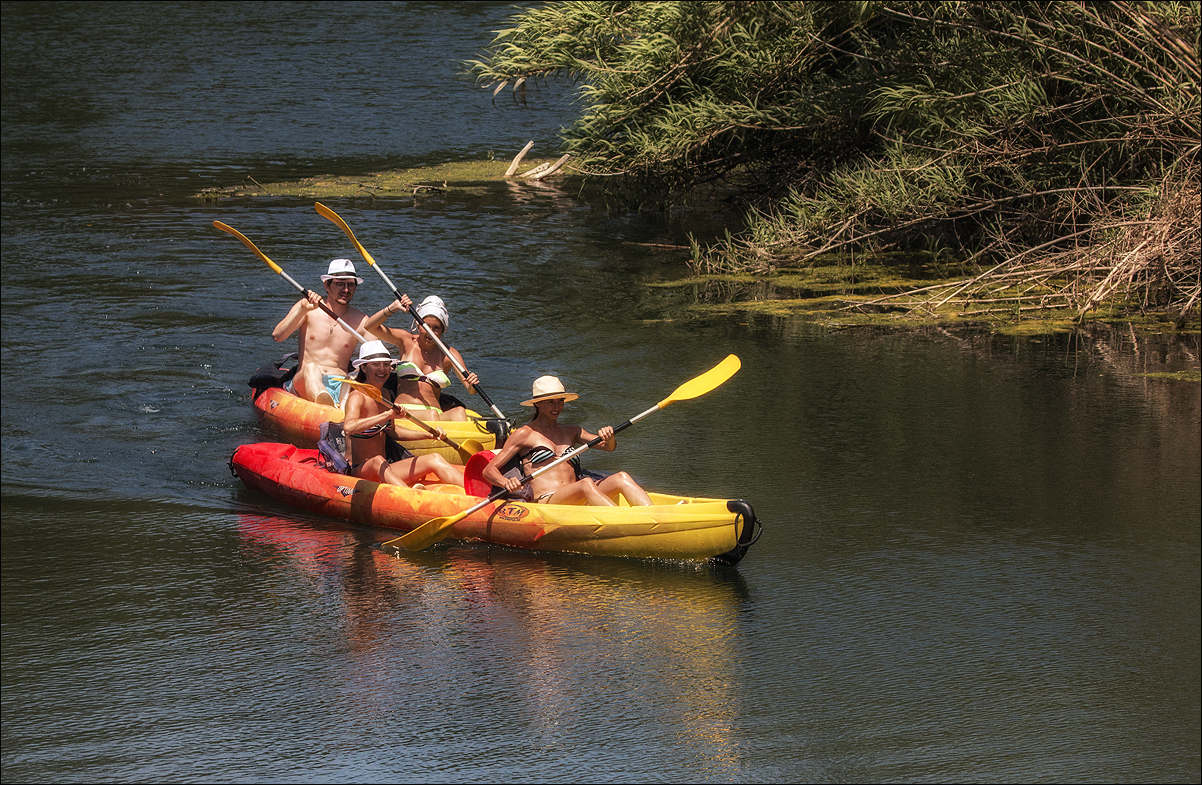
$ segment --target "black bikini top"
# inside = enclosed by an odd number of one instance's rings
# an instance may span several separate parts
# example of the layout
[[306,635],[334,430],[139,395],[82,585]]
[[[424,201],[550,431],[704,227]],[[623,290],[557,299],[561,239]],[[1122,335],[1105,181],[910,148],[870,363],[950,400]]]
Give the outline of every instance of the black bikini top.
[[[544,446],[531,448],[525,455],[520,456],[520,460],[527,463],[532,467],[538,464],[560,457],[551,449]],[[576,453],[567,461],[572,467],[579,480],[582,471],[579,458],[579,453]]]
[[386,421],[370,427],[361,433],[351,434],[346,435],[356,439],[366,439],[373,438],[385,431],[390,427],[392,421]]

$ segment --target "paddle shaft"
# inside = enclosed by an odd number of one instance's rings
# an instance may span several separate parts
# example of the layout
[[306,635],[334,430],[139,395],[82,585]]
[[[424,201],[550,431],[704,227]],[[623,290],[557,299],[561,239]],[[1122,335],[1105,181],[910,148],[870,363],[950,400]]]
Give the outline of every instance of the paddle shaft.
[[[238,238],[274,271],[280,275],[307,298],[309,291],[290,276],[277,264],[270,259],[240,232],[219,221],[214,221],[213,226]],[[319,302],[317,306],[351,333],[361,343],[366,343],[367,339],[336,314],[323,302]]]
[[[402,300],[402,295],[387,275],[379,266],[374,259],[359,242],[348,225],[333,210],[320,203],[315,204],[317,212],[338,225],[355,245],[361,255],[378,274],[392,293],[399,305]],[[450,352],[448,348],[418,314],[416,309],[411,305],[407,312],[435,343],[452,364],[461,377],[467,376],[467,369]],[[500,419],[505,419],[504,415],[477,383],[474,387],[474,391]]]
[[400,404],[392,402],[393,409],[404,418],[418,426],[436,439],[439,439],[456,450],[461,452],[465,451],[464,447],[447,436],[439,436],[437,430],[411,413]]

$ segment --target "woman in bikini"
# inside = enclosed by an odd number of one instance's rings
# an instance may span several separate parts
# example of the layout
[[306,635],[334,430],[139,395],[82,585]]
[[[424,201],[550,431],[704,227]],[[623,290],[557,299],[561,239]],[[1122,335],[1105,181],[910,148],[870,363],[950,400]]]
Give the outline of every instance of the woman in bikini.
[[[457,401],[446,409],[440,401],[442,390],[450,384],[449,372],[455,370],[455,364],[442,351],[432,338],[415,321],[413,327],[417,333],[387,327],[382,324],[390,314],[410,310],[412,302],[407,295],[402,295],[400,304],[393,302],[367,320],[362,327],[384,341],[398,346],[401,361],[397,368],[398,382],[396,402],[424,421],[466,421],[466,408]],[[420,318],[441,340],[449,325],[449,315],[442,299],[433,295],[426,298],[416,310]],[[473,391],[478,379],[475,373],[469,372],[460,378],[469,393]],[[449,346],[447,348],[461,367],[465,367],[461,356],[457,350]]]
[[563,426],[557,422],[566,402],[577,399],[577,394],[565,392],[561,381],[553,376],[542,376],[533,383],[533,399],[521,403],[536,408],[536,414],[530,422],[514,431],[506,440],[504,446],[483,470],[482,477],[493,485],[502,487],[522,500],[535,503],[576,504],[586,503],[597,506],[616,506],[619,492],[633,506],[652,504],[650,497],[626,472],[619,472],[597,482],[578,473],[578,467],[571,459],[532,479],[526,487],[516,478],[505,476],[501,470],[515,458],[519,459],[523,474],[529,474],[564,454],[567,449],[579,443],[586,443],[599,436],[603,439],[598,446],[609,453],[616,449],[616,439],[612,426],[600,428],[599,434],[592,434],[577,426]]
[[[406,451],[402,459],[390,462],[386,457],[386,436],[389,431],[398,439],[426,439],[429,434],[399,428],[394,421],[397,406],[388,399],[382,387],[389,377],[395,361],[381,341],[368,341],[360,347],[359,357],[351,364],[357,369],[356,381],[366,381],[382,391],[380,401],[354,387],[345,399],[343,429],[348,438],[352,475],[373,481],[408,486],[425,474],[433,472],[440,482],[463,485],[463,468],[454,466],[437,453],[415,456]],[[440,437],[446,435],[438,428]]]

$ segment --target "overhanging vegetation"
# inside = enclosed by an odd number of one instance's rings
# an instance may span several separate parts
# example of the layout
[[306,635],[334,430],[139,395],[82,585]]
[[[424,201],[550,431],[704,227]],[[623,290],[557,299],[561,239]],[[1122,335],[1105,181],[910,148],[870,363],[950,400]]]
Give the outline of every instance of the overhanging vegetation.
[[[668,203],[716,192],[740,202],[748,213],[747,229],[704,247],[695,240],[692,265],[698,274],[760,273],[810,265],[820,256],[842,251],[861,257],[890,249],[919,249],[975,266],[969,277],[888,296],[889,305],[920,316],[946,310],[1014,315],[1058,309],[1082,320],[1098,308],[1169,312],[1180,323],[1197,314],[1200,284],[1199,207],[1199,5],[1195,3],[963,2],[556,2],[521,12],[472,68],[481,81],[519,92],[545,78],[577,80],[582,114],[562,140],[576,170],[604,181],[627,198]],[[882,304],[867,297],[848,308]]]

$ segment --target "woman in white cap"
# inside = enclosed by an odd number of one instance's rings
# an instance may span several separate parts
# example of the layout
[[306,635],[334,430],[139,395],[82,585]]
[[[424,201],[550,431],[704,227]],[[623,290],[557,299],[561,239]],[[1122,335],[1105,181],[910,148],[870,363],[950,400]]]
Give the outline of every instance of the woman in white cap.
[[[433,472],[440,482],[463,485],[463,467],[454,466],[437,453],[415,456],[405,450],[402,459],[391,461],[387,459],[386,437],[389,432],[397,439],[428,439],[427,433],[398,428],[394,420],[398,412],[383,388],[396,362],[383,342],[373,339],[361,345],[358,359],[352,363],[356,370],[356,380],[370,383],[381,391],[381,401],[352,387],[343,406],[345,413],[343,428],[348,440],[350,471],[351,475],[374,481],[408,486],[423,475]],[[440,438],[445,435],[441,428],[437,428]]]
[[[341,401],[341,383],[335,380],[344,376],[353,356],[358,339],[319,307],[323,300],[316,292],[307,291],[306,296],[299,300],[273,330],[273,338],[281,343],[299,329],[297,373],[284,387],[305,400],[337,406]],[[334,259],[329,264],[327,274],[320,276],[326,291],[325,305],[357,331],[364,332],[365,314],[350,305],[358,285],[364,280],[357,276],[353,263],[347,259]]]
[[[400,311],[408,311],[413,304],[407,295],[402,295],[401,303],[393,302],[367,320],[364,327],[386,342],[399,346],[400,362],[397,368],[398,384],[396,402],[424,421],[463,421],[467,419],[465,406],[458,400],[442,392],[450,383],[449,372],[456,369],[454,364],[415,320],[412,325],[413,332],[384,326],[383,322],[389,316]],[[431,294],[416,309],[418,316],[441,340],[449,327],[449,314],[442,299]],[[472,371],[459,378],[471,393],[479,378]],[[462,368],[466,367],[460,354],[454,347],[446,346]]]
[[560,425],[557,421],[567,401],[576,400],[579,395],[566,392],[560,380],[554,376],[541,376],[533,383],[532,399],[522,402],[523,406],[535,407],[536,414],[530,422],[514,431],[506,440],[504,446],[483,470],[482,477],[495,486],[502,487],[521,500],[534,503],[577,504],[585,503],[597,506],[616,506],[619,492],[633,506],[652,504],[650,497],[626,472],[615,473],[598,482],[582,474],[578,463],[572,458],[533,478],[525,487],[517,478],[504,476],[503,469],[516,458],[523,474],[530,474],[549,462],[561,456],[572,446],[601,437],[600,448],[610,452],[617,448],[613,427],[605,426],[595,435],[580,427]]

